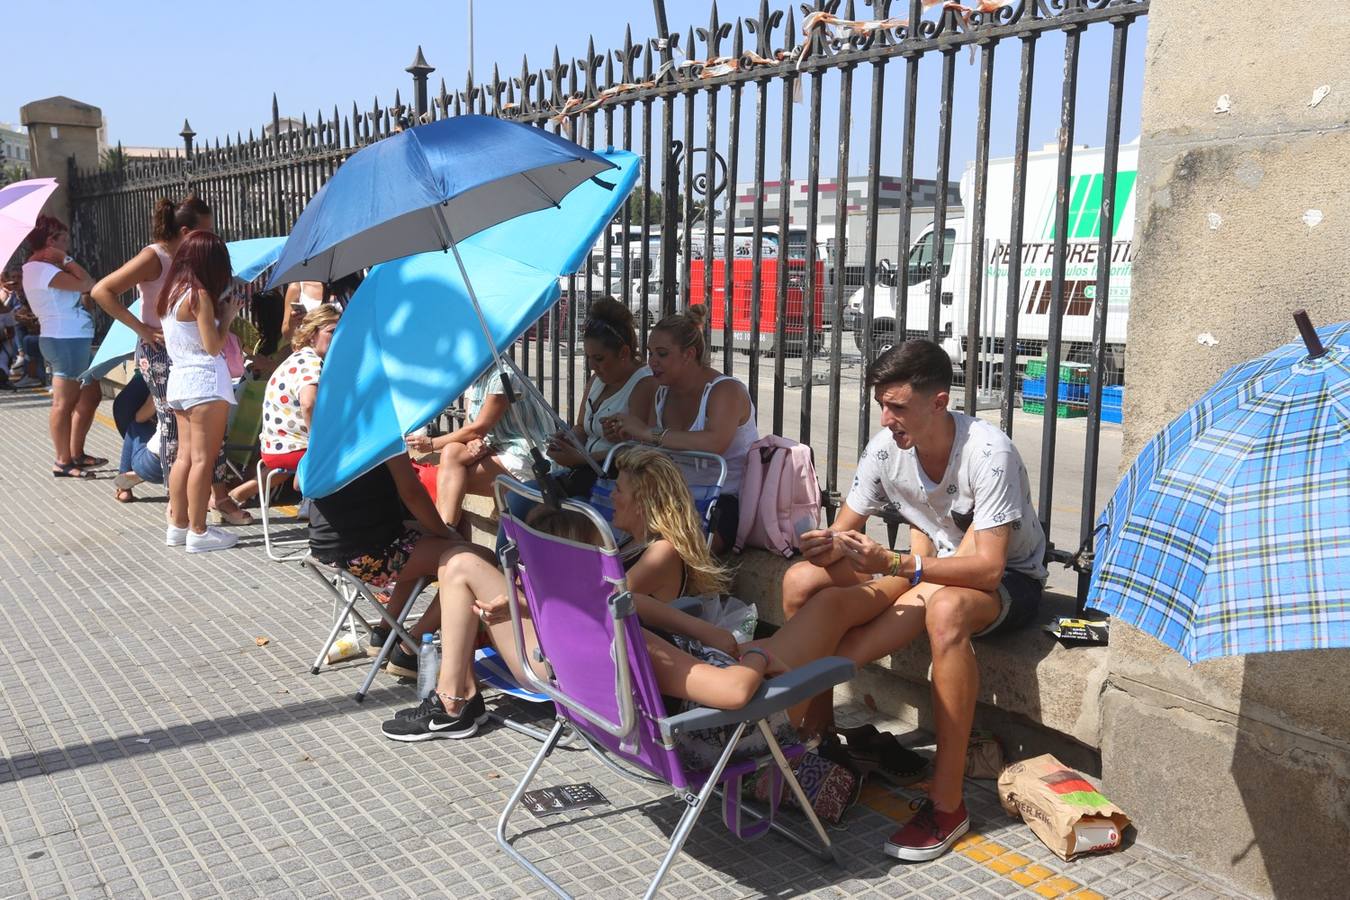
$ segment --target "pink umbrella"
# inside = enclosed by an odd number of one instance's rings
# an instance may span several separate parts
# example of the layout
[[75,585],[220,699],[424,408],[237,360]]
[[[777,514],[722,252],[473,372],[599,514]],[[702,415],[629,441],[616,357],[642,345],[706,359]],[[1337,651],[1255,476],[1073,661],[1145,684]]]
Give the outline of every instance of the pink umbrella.
[[31,231],[46,201],[58,186],[56,178],[41,178],[16,182],[0,189],[0,263],[6,262]]

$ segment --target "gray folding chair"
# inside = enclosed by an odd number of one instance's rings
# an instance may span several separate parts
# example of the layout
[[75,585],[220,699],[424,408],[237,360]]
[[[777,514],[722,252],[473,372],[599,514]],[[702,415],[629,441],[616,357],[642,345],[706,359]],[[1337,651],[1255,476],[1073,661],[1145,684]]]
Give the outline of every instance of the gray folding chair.
[[406,629],[404,624],[415,604],[416,600],[431,581],[426,576],[417,580],[406,604],[397,616],[392,615],[376,596],[371,587],[343,568],[322,562],[311,556],[306,556],[301,564],[314,574],[332,594],[335,602],[335,618],[325,643],[319,652],[311,669],[311,675],[317,675],[326,661],[328,652],[345,626],[351,630],[354,640],[359,640],[362,631],[369,637],[371,628],[362,616],[356,614],[355,609],[359,601],[365,600],[368,605],[390,629],[390,635],[376,655],[361,687],[354,696],[358,704],[363,701],[396,641],[400,639],[415,647],[417,642]]

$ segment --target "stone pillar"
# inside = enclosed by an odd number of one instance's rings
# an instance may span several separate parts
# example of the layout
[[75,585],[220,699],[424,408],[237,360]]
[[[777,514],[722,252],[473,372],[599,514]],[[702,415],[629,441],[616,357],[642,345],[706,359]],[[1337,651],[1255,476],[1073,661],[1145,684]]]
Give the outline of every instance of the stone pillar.
[[[1311,14],[1234,15],[1233,6],[1205,0],[1154,2],[1148,27],[1138,191],[1139,227],[1127,355],[1123,458],[1127,464],[1154,433],[1201,395],[1226,368],[1299,337],[1289,313],[1304,306],[1318,326],[1350,318],[1350,195],[1350,86],[1342,48],[1350,44],[1350,14],[1338,8]],[[1178,655],[1136,630],[1113,624],[1107,682],[1102,695],[1102,756],[1106,793],[1136,819],[1141,842],[1178,854],[1250,891],[1282,897],[1344,896],[1350,869],[1350,650],[1273,654],[1209,661],[1190,667]]]
[[96,168],[99,164],[99,130],[102,126],[102,114],[99,108],[62,96],[58,96],[27,103],[20,111],[22,124],[28,127],[32,177],[56,177],[61,184],[45,206],[46,211],[70,225],[71,213],[66,185],[69,175],[69,160],[73,155],[77,167],[83,170]]

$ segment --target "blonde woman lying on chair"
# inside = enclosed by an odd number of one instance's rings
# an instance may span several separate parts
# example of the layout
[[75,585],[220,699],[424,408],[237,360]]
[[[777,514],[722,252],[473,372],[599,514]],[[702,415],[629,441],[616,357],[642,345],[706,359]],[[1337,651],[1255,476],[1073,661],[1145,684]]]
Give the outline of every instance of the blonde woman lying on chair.
[[[733,634],[668,605],[680,594],[720,593],[729,586],[729,572],[708,555],[691,499],[675,465],[659,451],[633,450],[619,458],[619,488],[614,495],[614,527],[650,538],[660,526],[690,550],[690,558],[680,561],[676,584],[667,566],[654,563],[665,552],[658,537],[637,560],[630,560],[627,574],[662,693],[673,700],[722,708],[738,708],[750,700],[764,678],[785,670],[775,646],[783,647],[783,657],[802,662],[826,655],[843,635],[840,627],[808,617],[800,626],[787,627],[754,650],[741,651]],[[472,736],[486,719],[486,710],[473,675],[474,642],[480,623],[487,628],[489,638],[518,680],[524,681],[508,611],[503,574],[485,548],[465,544],[453,546],[442,559],[439,575],[441,607],[442,663],[437,690],[419,706],[399,712],[381,728],[389,739],[408,742]],[[582,542],[599,542],[590,521],[578,513],[538,508],[527,519],[534,528]],[[528,617],[524,623],[527,654],[538,644]]]

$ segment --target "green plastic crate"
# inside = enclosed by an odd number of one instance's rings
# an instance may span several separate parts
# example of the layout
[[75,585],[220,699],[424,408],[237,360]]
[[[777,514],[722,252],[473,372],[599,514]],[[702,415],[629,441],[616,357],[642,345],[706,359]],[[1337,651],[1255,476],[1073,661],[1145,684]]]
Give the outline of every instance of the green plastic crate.
[[[1090,367],[1080,363],[1061,363],[1059,367],[1059,382],[1065,384],[1085,384],[1090,382]],[[1025,377],[1031,379],[1044,379],[1046,375],[1046,358],[1027,360],[1025,371]]]
[[[1061,402],[1057,407],[1057,418],[1064,419],[1085,417],[1087,413],[1086,406],[1068,405]],[[1023,412],[1035,415],[1044,415],[1045,403],[1041,400],[1030,400],[1024,399],[1022,405]]]

